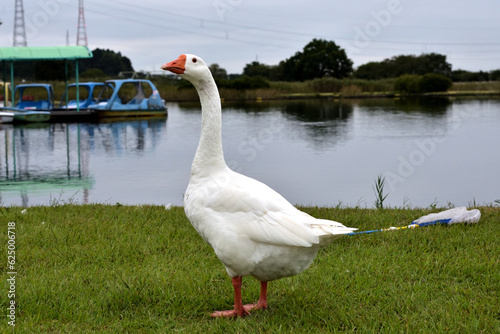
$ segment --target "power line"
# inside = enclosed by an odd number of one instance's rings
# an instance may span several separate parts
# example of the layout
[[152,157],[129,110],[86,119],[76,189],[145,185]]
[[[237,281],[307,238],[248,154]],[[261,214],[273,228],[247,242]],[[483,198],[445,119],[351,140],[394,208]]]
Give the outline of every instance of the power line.
[[[161,13],[162,16],[169,16],[175,18],[181,18],[190,20],[197,24],[203,22],[203,28],[209,28],[209,24],[217,26],[221,26],[221,30],[225,33],[232,28],[248,29],[247,33],[252,34],[257,31],[268,34],[269,33],[292,36],[301,36],[311,38],[322,38],[347,41],[353,41],[355,38],[353,31],[353,36],[342,36],[322,35],[278,29],[264,28],[261,26],[249,25],[234,23],[230,23],[193,16],[181,13],[174,13],[170,11],[166,11],[156,8],[150,8],[121,1],[114,1],[113,3],[124,5],[120,8],[112,7],[107,7],[114,10],[120,10],[128,14],[130,13],[136,17],[138,16],[138,11],[130,11],[124,8],[131,7],[136,8],[140,10],[149,11],[156,14]],[[408,41],[394,40],[382,40],[374,39],[373,42],[392,44],[415,45],[420,45],[424,44],[429,45],[460,46],[496,46],[500,44],[496,42],[439,42]],[[139,21],[143,24],[150,24],[150,17],[145,21]],[[98,6],[102,7],[101,2]],[[199,34],[194,32],[190,33]]]
[[[140,19],[133,19],[128,16],[123,16],[109,13],[103,14],[102,11],[96,11],[91,9],[87,9],[87,11],[94,12],[103,15],[107,17],[112,17],[120,19],[128,22],[132,22],[137,23],[142,25],[146,25],[154,27],[165,28],[171,31],[175,31],[216,39],[225,40],[229,40],[237,42],[271,47],[275,47],[279,46],[275,43],[270,43],[258,42],[240,39],[235,38],[230,35],[227,30],[225,31],[216,31],[224,35],[215,35],[207,33],[204,33],[192,30],[183,29],[166,25],[164,23],[160,24],[149,21],[144,21]],[[137,16],[136,12],[133,16]],[[102,7],[102,5],[99,6]]]

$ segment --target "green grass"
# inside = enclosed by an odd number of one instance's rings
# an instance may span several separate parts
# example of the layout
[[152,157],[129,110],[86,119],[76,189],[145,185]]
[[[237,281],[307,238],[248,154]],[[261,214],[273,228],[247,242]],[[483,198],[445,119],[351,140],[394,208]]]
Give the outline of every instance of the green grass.
[[[255,100],[301,98],[327,98],[392,97],[396,94],[394,90],[394,79],[369,80],[350,78],[341,79],[329,78],[324,78],[298,82],[278,82],[272,81],[269,88],[240,90],[236,89],[220,88],[220,97],[226,100]],[[456,96],[465,95],[487,96],[500,94],[500,81],[490,81],[488,82],[454,82],[450,90],[446,93],[440,93],[436,95]],[[157,77],[152,79],[159,91],[162,98],[168,102],[179,101],[199,101],[198,95],[194,88],[178,89],[170,78]],[[55,104],[58,105],[65,88],[65,81],[50,81],[54,88]],[[45,98],[42,90],[35,92],[35,99]],[[81,81],[102,81],[109,78],[87,78]]]
[[[496,207],[481,207],[482,217],[478,224],[468,225],[439,226],[343,237],[320,252],[310,268],[298,276],[282,279],[269,284],[269,310],[256,311],[244,319],[210,319],[210,311],[232,308],[232,287],[223,267],[210,248],[196,233],[178,206],[168,210],[159,206],[62,205],[24,209],[17,207],[0,208],[2,257],[0,261],[3,286],[1,305],[2,313],[7,314],[7,222],[16,222],[16,333],[171,333],[326,333],[333,332],[368,333],[500,333],[500,246],[500,209]],[[431,211],[422,209],[392,209],[324,208],[308,207],[301,209],[317,217],[333,219],[363,230],[405,225]],[[254,278],[244,278],[243,302],[254,302],[258,298],[259,284]],[[6,317],[1,316],[0,332],[10,332]]]

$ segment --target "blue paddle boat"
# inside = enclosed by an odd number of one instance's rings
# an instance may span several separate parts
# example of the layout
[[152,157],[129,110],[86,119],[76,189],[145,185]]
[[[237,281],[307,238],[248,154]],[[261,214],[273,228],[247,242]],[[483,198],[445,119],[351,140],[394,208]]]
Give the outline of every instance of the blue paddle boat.
[[[14,96],[18,97],[17,102],[13,107],[5,107],[1,108],[1,111],[14,113],[14,122],[45,122],[50,120],[50,111],[53,107],[53,90],[51,84],[22,84],[16,86],[15,89]],[[43,96],[43,98],[35,100],[35,96]]]
[[141,79],[123,79],[121,80],[109,80],[105,81],[104,86],[99,95],[95,104],[91,104],[88,108],[96,111],[99,118],[122,117],[151,117],[149,116],[164,117],[168,114],[164,102],[161,98],[157,89],[153,83],[149,80]]
[[105,84],[101,82],[82,82],[78,83],[79,93],[79,103],[77,103],[76,95],[77,84],[75,83],[68,85],[68,96],[72,98],[66,102],[66,93],[64,93],[61,99],[60,105],[60,109],[75,110],[79,107],[79,109],[87,109],[91,105],[96,103],[97,95],[100,91],[104,88]]

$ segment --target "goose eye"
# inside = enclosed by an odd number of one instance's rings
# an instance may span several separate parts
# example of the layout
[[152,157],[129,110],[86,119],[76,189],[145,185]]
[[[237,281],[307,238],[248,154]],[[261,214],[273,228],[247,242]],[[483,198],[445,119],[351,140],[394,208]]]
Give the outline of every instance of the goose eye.
[[196,63],[197,61],[196,57],[195,59],[194,57],[192,60],[193,63]]

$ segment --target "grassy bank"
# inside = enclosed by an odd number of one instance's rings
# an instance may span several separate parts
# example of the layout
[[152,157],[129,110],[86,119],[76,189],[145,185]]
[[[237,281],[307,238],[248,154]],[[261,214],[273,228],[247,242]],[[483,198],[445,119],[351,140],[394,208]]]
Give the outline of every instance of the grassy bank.
[[[399,96],[399,93],[394,91],[394,79],[374,80],[350,79],[338,79],[329,78],[325,79],[318,79],[302,82],[270,82],[270,88],[241,90],[222,88],[220,90],[220,97],[226,100],[255,100],[278,99],[323,98],[369,98],[390,97]],[[460,82],[454,83],[448,92],[426,95],[460,96],[488,96],[492,95],[496,96],[500,96],[500,81],[493,82]],[[160,81],[156,83],[161,95],[166,101],[198,101],[198,95],[194,89],[180,89],[170,84],[165,84]]]
[[[94,332],[117,333],[166,333],[175,332],[198,333],[306,333],[331,332],[486,333],[500,333],[500,249],[498,245],[500,208],[481,207],[482,217],[477,225],[440,226],[344,237],[322,250],[310,268],[303,274],[269,283],[269,311],[256,311],[249,318],[234,320],[209,318],[209,311],[232,308],[232,287],[223,267],[211,250],[189,224],[181,208],[175,207],[170,210],[157,206],[62,205],[61,206],[22,208],[0,208],[1,226],[0,243],[7,246],[7,222],[14,222],[16,235],[16,333],[89,333]],[[308,207],[303,210],[317,217],[337,220],[363,230],[404,225],[431,211],[420,209],[394,209],[322,208]],[[246,303],[258,299],[259,284],[252,278],[244,278],[243,297]],[[3,246],[2,265],[3,296],[7,296],[6,246]],[[10,331],[5,315],[0,324],[0,332]],[[6,314],[8,299],[2,296],[0,309]]]
[[[236,89],[220,88],[221,99],[230,100],[255,100],[278,99],[321,98],[352,98],[375,97],[393,97],[399,95],[394,90],[394,79],[373,80],[324,78],[301,82],[270,82],[269,88],[253,89]],[[455,82],[449,91],[440,95],[457,96],[477,96],[500,95],[500,81],[493,81],[489,82]],[[193,88],[180,89],[175,85],[176,79],[158,77],[152,79],[164,99],[169,102],[182,101],[198,101],[199,97]],[[58,105],[65,88],[65,83],[61,81],[47,82],[53,85],[56,105]],[[85,79],[82,81],[104,81],[102,77],[92,79]],[[46,98],[43,94],[34,97],[35,99]]]

